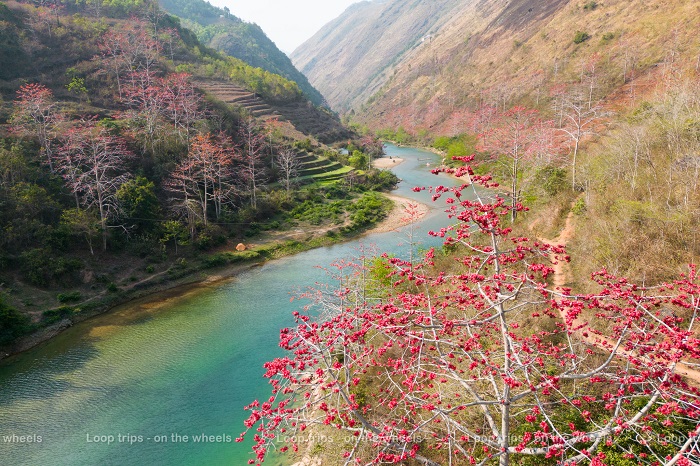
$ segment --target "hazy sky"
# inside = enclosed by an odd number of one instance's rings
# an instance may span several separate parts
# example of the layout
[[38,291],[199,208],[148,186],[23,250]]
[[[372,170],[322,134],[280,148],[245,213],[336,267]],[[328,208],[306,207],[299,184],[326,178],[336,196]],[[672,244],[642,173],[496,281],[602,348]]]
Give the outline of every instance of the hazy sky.
[[207,0],[212,4],[219,7],[228,7],[233,15],[237,16],[249,22],[257,23],[276,44],[282,51],[288,54],[318,31],[321,27],[331,20],[339,16],[350,4],[355,3],[360,0]]

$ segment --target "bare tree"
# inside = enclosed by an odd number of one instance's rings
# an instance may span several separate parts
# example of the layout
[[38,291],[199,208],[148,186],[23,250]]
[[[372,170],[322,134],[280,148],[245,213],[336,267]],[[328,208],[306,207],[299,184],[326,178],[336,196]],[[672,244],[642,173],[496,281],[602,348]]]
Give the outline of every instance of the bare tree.
[[258,192],[263,184],[268,180],[263,161],[264,155],[265,136],[259,129],[258,124],[252,116],[240,123],[242,124],[239,129],[239,140],[242,145],[243,169],[244,176],[243,180],[247,185],[252,207],[256,209]]
[[290,191],[297,176],[300,165],[301,165],[297,154],[293,150],[286,148],[281,151],[277,154],[275,156],[276,163],[282,175],[282,179],[288,198],[290,195]]
[[600,102],[593,104],[585,99],[581,98],[581,94],[575,90],[569,93],[568,97],[563,103],[563,114],[565,118],[565,124],[558,129],[570,139],[573,146],[572,159],[571,163],[572,169],[572,189],[577,190],[577,184],[576,176],[577,160],[581,141],[588,136],[595,134],[600,130],[604,119],[607,115]]

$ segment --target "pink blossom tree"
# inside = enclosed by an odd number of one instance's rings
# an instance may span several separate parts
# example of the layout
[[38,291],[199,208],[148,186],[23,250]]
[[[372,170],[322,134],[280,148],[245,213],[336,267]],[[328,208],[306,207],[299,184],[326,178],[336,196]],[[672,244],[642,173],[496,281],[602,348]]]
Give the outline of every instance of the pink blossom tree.
[[132,19],[128,26],[119,31],[109,30],[102,37],[99,45],[101,55],[97,58],[101,59],[106,71],[114,74],[116,78],[119,96],[122,100],[125,80],[130,82],[132,87],[142,84],[142,72],[149,76],[154,76],[154,68],[163,45],[152,35],[143,21],[136,19]]
[[129,179],[126,163],[133,155],[127,148],[124,140],[111,134],[108,129],[87,118],[66,131],[61,147],[56,156],[58,170],[63,176],[68,187],[75,196],[78,203],[84,210],[95,208],[99,214],[99,222],[102,233],[102,242],[103,250],[107,250],[108,223],[118,212],[118,204],[116,193],[120,186]]
[[162,104],[161,112],[174,126],[183,142],[188,143],[196,122],[204,117],[204,111],[202,110],[203,100],[201,96],[195,89],[191,81],[191,76],[186,73],[172,73],[163,78],[158,81],[158,85],[161,96],[158,102]]
[[54,172],[53,160],[55,139],[58,133],[58,128],[64,117],[57,109],[57,105],[53,98],[53,92],[42,84],[30,83],[21,86],[17,93],[17,97],[14,103],[13,112],[9,121],[12,131],[18,135],[35,137],[40,145],[42,154],[52,173]]
[[[500,197],[489,201],[465,190],[474,183],[487,187],[494,186],[489,177],[476,176],[468,165],[450,172],[467,179],[461,188],[434,188],[434,198],[444,197],[456,226],[436,232],[456,253],[451,270],[435,266],[436,251],[430,250],[423,261],[415,264],[387,258],[393,268],[394,288],[378,299],[368,299],[348,277],[331,293],[315,291],[324,320],[296,311],[297,326],[280,331],[280,345],[287,354],[264,365],[273,390],[270,399],[248,405],[250,416],[245,422],[247,430],[255,430],[252,463],[262,463],[272,447],[297,451],[307,436],[337,435],[334,443],[341,445],[344,464],[404,464],[443,465],[468,464],[622,464],[698,464],[700,431],[698,314],[700,310],[700,280],[694,268],[675,282],[653,287],[639,286],[603,271],[592,276],[600,291],[577,296],[568,289],[550,286],[554,261],[568,260],[563,247],[512,235],[504,222],[513,207]],[[357,264],[357,277],[366,272]]]
[[189,221],[191,234],[194,234],[194,220],[199,217],[206,227],[209,222],[209,213],[210,207],[214,208],[218,220],[222,212],[222,207],[231,197],[234,191],[233,163],[236,156],[233,147],[226,147],[209,134],[203,135],[199,134],[193,138],[187,155],[177,166],[166,183],[166,187],[174,196],[171,200],[176,210],[182,213]]

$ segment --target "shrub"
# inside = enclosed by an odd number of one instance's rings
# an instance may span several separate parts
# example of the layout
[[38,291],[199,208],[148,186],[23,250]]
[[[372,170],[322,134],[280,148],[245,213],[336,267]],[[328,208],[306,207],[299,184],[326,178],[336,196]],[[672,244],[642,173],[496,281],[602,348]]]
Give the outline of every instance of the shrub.
[[39,248],[26,251],[20,255],[21,270],[25,278],[31,283],[38,286],[48,286],[51,281],[69,274],[82,268],[82,264],[79,260],[60,257],[61,258],[52,257],[50,250],[43,248]]
[[381,220],[386,215],[386,209],[387,201],[375,192],[364,194],[364,195],[354,203],[349,206],[349,209],[351,213],[350,219],[354,228],[362,227]]
[[562,191],[566,185],[566,170],[562,168],[550,166],[546,166],[539,170],[536,175],[536,179],[537,185],[541,186],[547,195],[553,196]]
[[81,298],[81,293],[78,291],[73,291],[71,292],[58,294],[57,296],[57,300],[61,303],[74,302],[79,301]]
[[574,36],[573,41],[575,44],[579,44],[589,39],[590,35],[586,32],[582,31],[577,31]]
[[584,4],[583,9],[586,10],[594,10],[598,5],[596,1],[592,0]]
[[4,297],[0,294],[0,344],[5,344],[26,333],[31,329],[30,319],[5,302]]
[[61,306],[61,307],[54,309],[47,310],[42,313],[44,324],[51,324],[59,321],[73,313],[73,308],[68,306]]
[[581,215],[585,213],[587,209],[585,201],[583,198],[579,198],[574,204],[572,208],[572,210],[575,215]]

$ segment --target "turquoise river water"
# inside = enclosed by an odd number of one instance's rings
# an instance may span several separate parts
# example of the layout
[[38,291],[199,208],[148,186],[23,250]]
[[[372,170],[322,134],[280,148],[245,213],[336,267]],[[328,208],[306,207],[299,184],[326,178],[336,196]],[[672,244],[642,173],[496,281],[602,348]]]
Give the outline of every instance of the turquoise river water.
[[[0,362],[0,464],[6,466],[37,465],[245,465],[250,457],[250,443],[235,443],[247,414],[242,408],[256,398],[268,398],[269,389],[261,364],[283,353],[277,346],[279,329],[293,324],[291,313],[299,308],[299,301],[289,302],[293,292],[325,280],[325,273],[317,266],[327,266],[335,259],[356,257],[362,246],[376,245],[379,250],[401,254],[407,252],[406,235],[398,232],[371,235],[333,247],[321,248],[254,267],[227,282],[191,290],[180,296],[132,303],[74,326],[53,339],[33,349]],[[440,158],[426,151],[389,145],[386,154],[406,159],[393,170],[403,181],[394,193],[430,204],[429,194],[411,192],[411,187],[455,183],[449,177],[430,175],[428,164],[436,165]],[[435,206],[419,225],[416,235],[425,247],[441,244],[426,233],[447,223],[442,207]],[[279,459],[268,464],[282,464]]]

